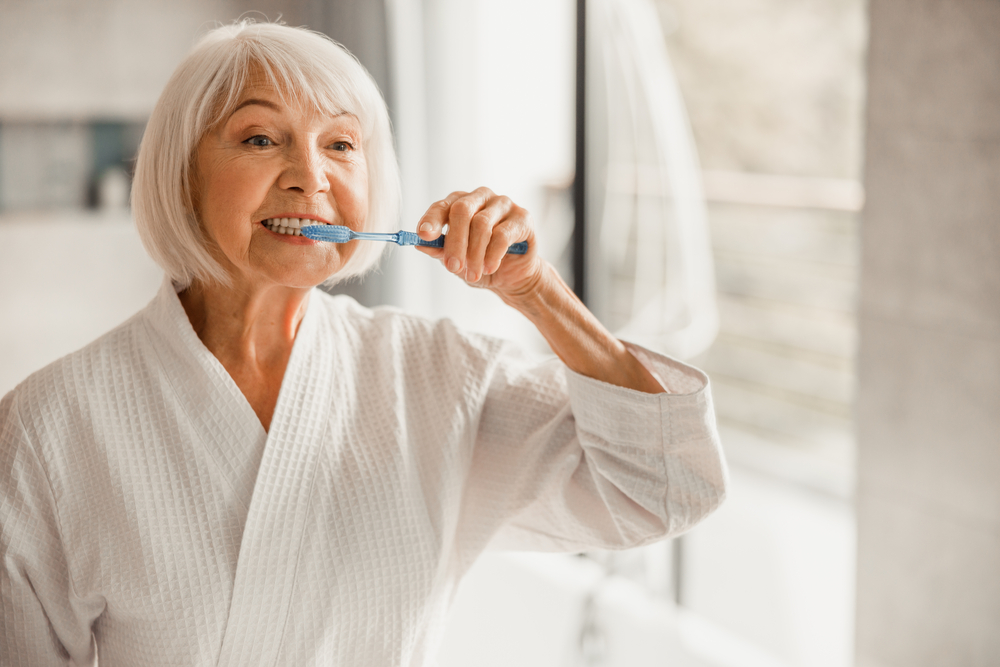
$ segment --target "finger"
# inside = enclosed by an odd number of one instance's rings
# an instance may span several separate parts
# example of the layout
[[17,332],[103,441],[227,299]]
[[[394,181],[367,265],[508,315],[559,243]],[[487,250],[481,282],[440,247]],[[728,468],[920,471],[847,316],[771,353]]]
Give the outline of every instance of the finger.
[[444,253],[444,249],[430,246],[419,246],[414,246],[416,250],[417,250],[435,259],[442,260]]
[[442,234],[444,227],[448,222],[449,211],[453,203],[460,198],[469,194],[465,192],[458,191],[450,193],[447,197],[432,204],[418,222],[417,227],[418,234],[425,240],[434,240]]
[[442,259],[444,256],[444,251],[443,247],[419,245],[415,245],[414,248],[428,255],[437,259]]
[[500,224],[494,226],[489,244],[485,251],[484,262],[484,275],[491,275],[497,271],[504,260],[509,246],[520,241],[529,239],[531,232],[527,211],[515,206],[511,212]]
[[445,266],[450,272],[462,275],[465,269],[471,219],[483,206],[493,194],[488,188],[479,188],[471,193],[464,194],[453,202],[449,210],[448,222],[449,228],[445,243]]
[[470,220],[469,238],[466,256],[466,280],[476,282],[482,277],[484,269],[484,261],[487,249],[490,243],[494,227],[504,219],[514,205],[508,197],[502,196],[493,196]]

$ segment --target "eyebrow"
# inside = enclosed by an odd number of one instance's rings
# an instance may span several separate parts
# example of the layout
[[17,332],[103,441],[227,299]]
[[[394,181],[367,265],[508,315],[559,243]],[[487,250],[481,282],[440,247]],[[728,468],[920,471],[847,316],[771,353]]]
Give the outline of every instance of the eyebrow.
[[280,107],[275,103],[268,100],[253,98],[244,100],[233,109],[233,113],[249,105],[258,105],[266,107],[276,111],[280,111]]

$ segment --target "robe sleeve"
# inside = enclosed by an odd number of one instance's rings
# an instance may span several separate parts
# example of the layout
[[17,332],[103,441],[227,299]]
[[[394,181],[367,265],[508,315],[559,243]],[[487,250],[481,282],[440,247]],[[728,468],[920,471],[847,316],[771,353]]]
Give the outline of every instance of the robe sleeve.
[[671,393],[649,394],[610,385],[572,372],[557,360],[533,369],[515,362],[499,364],[487,392],[466,487],[461,524],[473,544],[498,548],[573,552],[594,548],[617,549],[638,546],[685,532],[721,504],[726,492],[727,472],[717,432],[708,379],[700,370],[629,344],[629,349]]
[[68,566],[51,488],[42,463],[33,448],[16,409],[15,393],[11,392],[0,403],[0,553],[2,560],[0,571],[0,665],[89,665],[94,663],[95,652],[89,621],[82,621],[76,612]]

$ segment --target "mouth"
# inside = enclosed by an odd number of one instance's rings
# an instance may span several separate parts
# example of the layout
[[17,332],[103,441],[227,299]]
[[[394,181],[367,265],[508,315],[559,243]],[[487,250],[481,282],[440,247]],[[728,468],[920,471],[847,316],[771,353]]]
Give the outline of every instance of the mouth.
[[325,224],[330,224],[323,221],[309,218],[296,218],[285,217],[281,218],[274,218],[262,220],[261,224],[271,231],[280,234],[295,236],[302,236],[301,232],[301,228],[308,225]]

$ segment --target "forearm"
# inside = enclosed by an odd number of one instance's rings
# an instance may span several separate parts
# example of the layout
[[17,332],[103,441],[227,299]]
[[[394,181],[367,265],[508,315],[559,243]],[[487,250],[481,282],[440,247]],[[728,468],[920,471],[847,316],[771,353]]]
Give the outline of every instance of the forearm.
[[546,263],[535,284],[521,295],[499,294],[502,299],[523,314],[532,322],[547,341],[555,354],[572,370],[582,375],[614,385],[648,393],[661,393],[666,390],[629,351],[623,343],[612,335],[582,303],[551,266]]

